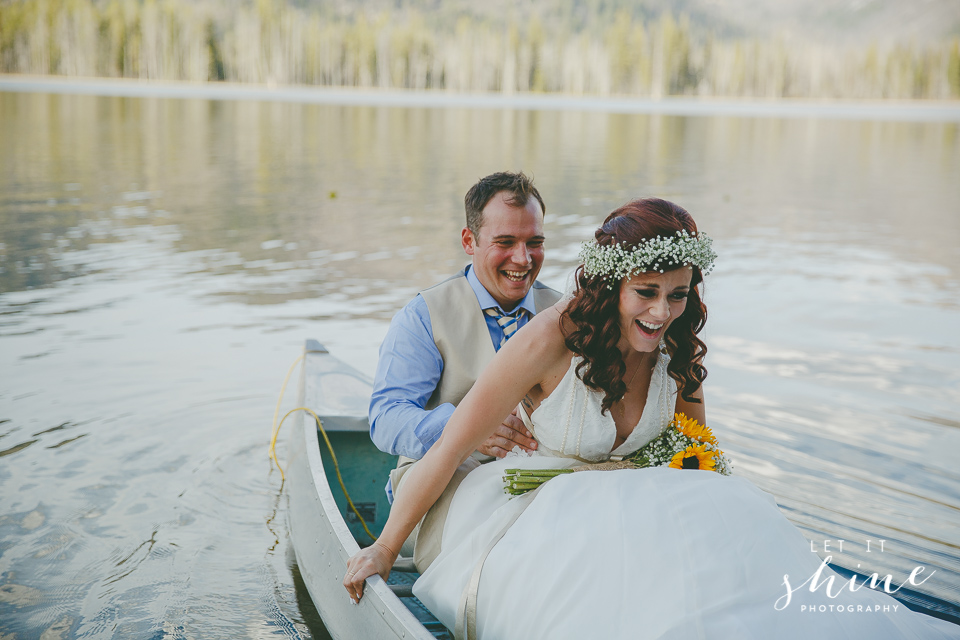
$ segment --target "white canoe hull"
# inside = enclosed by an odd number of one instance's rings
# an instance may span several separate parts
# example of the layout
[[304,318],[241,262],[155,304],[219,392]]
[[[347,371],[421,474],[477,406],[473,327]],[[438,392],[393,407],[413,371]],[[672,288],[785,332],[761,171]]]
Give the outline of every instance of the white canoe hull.
[[[433,640],[435,636],[428,631],[378,575],[369,579],[361,603],[353,605],[341,583],[346,570],[346,560],[360,549],[339,510],[328,482],[320,452],[320,441],[313,417],[304,412],[290,418],[293,422],[289,440],[285,488],[289,496],[290,531],[300,572],[312,599],[330,635],[337,640],[400,638],[404,639]],[[300,404],[314,410],[324,423],[352,430],[359,424],[366,424],[366,404],[369,398],[369,381],[353,369],[329,355],[318,342],[310,340],[307,344],[301,375]],[[345,386],[349,392],[336,399],[318,397],[332,388]]]

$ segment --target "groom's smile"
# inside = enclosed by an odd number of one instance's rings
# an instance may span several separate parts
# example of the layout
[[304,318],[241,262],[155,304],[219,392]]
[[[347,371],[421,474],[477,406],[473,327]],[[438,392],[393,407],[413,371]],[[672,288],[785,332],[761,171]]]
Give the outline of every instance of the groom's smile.
[[509,279],[516,282],[523,282],[530,270],[522,271],[515,271],[503,270],[502,273]]
[[501,192],[493,197],[483,209],[482,223],[477,235],[465,228],[462,233],[462,242],[465,252],[473,257],[473,268],[480,282],[493,297],[504,311],[512,311],[525,297],[536,279],[544,258],[543,212],[536,198],[530,198],[523,207],[514,206],[506,199],[512,194]]

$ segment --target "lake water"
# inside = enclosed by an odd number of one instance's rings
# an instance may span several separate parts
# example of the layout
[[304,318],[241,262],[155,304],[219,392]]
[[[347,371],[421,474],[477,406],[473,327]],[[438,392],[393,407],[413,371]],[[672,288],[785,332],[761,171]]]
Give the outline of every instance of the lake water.
[[0,638],[199,638],[326,637],[300,579],[290,543],[280,476],[267,459],[270,424],[281,381],[307,338],[317,338],[339,357],[371,375],[390,316],[412,296],[466,262],[459,244],[463,193],[477,178],[500,169],[532,173],[547,204],[547,260],[541,279],[563,289],[574,266],[578,247],[610,210],[632,197],[654,195],[680,202],[715,239],[719,263],[707,282],[708,417],[739,472],[772,494],[820,553],[847,567],[903,578],[917,565],[936,571],[918,590],[957,614],[960,603],[960,287],[960,121],[617,114],[599,111],[293,103],[0,92]]

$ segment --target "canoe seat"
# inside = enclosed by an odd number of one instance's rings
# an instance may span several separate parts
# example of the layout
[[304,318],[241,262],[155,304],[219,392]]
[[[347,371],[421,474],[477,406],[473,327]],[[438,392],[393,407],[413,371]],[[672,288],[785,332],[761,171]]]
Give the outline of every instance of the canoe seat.
[[399,556],[395,562],[392,568],[393,571],[408,573],[416,573],[417,569],[414,565],[413,558],[407,557]]
[[388,585],[390,589],[396,596],[400,598],[404,598],[413,597],[412,585],[406,584],[392,584]]

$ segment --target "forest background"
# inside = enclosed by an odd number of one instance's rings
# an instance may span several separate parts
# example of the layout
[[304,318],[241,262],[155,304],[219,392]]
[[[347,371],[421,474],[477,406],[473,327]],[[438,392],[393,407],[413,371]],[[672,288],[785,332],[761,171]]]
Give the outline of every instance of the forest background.
[[577,95],[745,97],[759,98],[960,99],[960,0],[667,0],[544,0],[467,2],[439,0],[0,0],[0,72],[27,74],[205,82],[209,81],[475,92],[554,92]]

